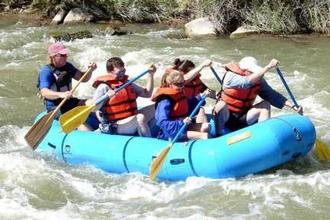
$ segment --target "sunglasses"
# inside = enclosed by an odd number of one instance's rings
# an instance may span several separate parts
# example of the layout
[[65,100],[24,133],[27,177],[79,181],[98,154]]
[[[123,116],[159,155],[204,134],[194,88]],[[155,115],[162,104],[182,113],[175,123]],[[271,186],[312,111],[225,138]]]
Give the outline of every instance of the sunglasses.
[[56,54],[55,56],[63,57],[67,57],[67,54]]

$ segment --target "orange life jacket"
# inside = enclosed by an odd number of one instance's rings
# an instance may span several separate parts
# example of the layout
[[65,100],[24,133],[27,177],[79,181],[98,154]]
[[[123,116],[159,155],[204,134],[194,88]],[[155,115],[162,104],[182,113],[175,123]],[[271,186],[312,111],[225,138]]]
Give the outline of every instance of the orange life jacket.
[[152,98],[152,101],[156,102],[160,100],[165,97],[167,98],[169,97],[172,101],[173,102],[170,116],[172,119],[181,118],[187,117],[189,112],[188,105],[188,100],[183,91],[171,88],[158,88]]
[[[137,114],[137,103],[136,101],[137,95],[133,86],[129,84],[127,87],[119,91],[103,105],[104,112],[101,113],[110,121],[115,121],[126,118],[133,115]],[[95,88],[102,83],[107,84],[113,90],[119,87],[124,84],[128,80],[128,76],[125,75],[124,81],[117,80],[115,75],[107,74],[109,75],[100,76],[94,81],[93,86]]]
[[185,95],[189,98],[193,97],[201,93],[203,88],[203,84],[200,78],[200,74],[198,74],[193,80],[188,83],[184,85],[184,89]]
[[[252,106],[259,92],[260,88],[260,81],[256,82],[252,87],[244,89],[242,88],[224,88],[221,94],[221,99],[227,104],[230,111],[236,113],[246,113]],[[241,70],[237,64],[228,64],[225,68],[226,70],[242,76],[248,76],[249,72]]]

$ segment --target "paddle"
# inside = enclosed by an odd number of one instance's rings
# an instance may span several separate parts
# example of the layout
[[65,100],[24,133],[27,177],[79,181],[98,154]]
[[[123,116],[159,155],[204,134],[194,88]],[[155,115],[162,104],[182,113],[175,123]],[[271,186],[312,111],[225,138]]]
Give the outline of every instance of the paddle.
[[63,132],[68,133],[75,129],[83,123],[84,123],[91,112],[92,111],[101,103],[105,101],[115,95],[116,93],[125,88],[132,83],[137,80],[144,75],[150,71],[146,70],[134,78],[128,81],[124,84],[114,90],[114,94],[110,97],[107,93],[101,97],[92,104],[91,105],[79,106],[76,107],[62,115],[61,115],[59,120]]
[[222,82],[214,68],[211,66],[210,67],[210,68],[215,77],[218,81],[220,84],[221,86],[222,84]]
[[[317,138],[316,141],[315,146],[316,144],[315,153],[321,161],[322,160],[330,160],[330,147],[328,145]],[[285,87],[294,104],[295,107],[299,107],[285,80],[282,73],[279,68],[276,68],[276,70],[281,79],[281,80]]]
[[[53,121],[63,105],[70,97],[65,97],[60,103],[54,110],[49,112],[38,120],[30,129],[26,134],[24,138],[30,147],[34,150],[38,147],[37,146],[42,140],[45,136],[49,130],[51,126]],[[92,70],[92,68],[89,68],[80,79],[71,91],[71,94],[77,89],[79,85],[86,77]]]
[[[162,166],[169,151],[173,145],[177,140],[180,136],[184,130],[188,125],[188,123],[185,123],[180,129],[172,141],[171,140],[167,147],[163,149],[159,155],[154,159],[150,167],[150,179],[153,180],[155,179],[159,171]],[[200,108],[204,101],[206,97],[206,95],[203,95],[202,98],[197,105],[193,110],[189,116],[190,118],[194,116]]]

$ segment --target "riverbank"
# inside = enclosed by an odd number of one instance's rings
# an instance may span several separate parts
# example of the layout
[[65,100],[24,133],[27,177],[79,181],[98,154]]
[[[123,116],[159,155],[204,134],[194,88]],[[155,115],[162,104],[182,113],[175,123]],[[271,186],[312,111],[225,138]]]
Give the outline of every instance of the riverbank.
[[[83,14],[85,17],[80,21],[85,22],[96,22],[102,20],[110,21],[117,20],[125,22],[142,23],[160,23],[167,22],[172,23],[171,20],[178,20],[188,22],[197,18],[206,17],[214,24],[216,34],[227,36],[241,26],[250,26],[255,28],[260,33],[283,34],[287,35],[294,34],[305,34],[316,33],[329,35],[330,29],[329,5],[327,0],[320,0],[316,2],[314,0],[296,1],[275,0],[273,1],[238,1],[226,0],[222,1],[210,0],[205,0],[201,1],[195,0],[190,1],[186,0],[170,0],[166,1],[158,0],[151,0],[143,1],[129,0],[124,2],[119,0],[107,1],[100,0],[94,1],[84,1],[80,0],[74,1],[63,0],[53,4],[46,1],[20,0],[22,1],[6,1],[6,3],[1,3],[0,10],[5,11],[12,11],[20,13],[24,13],[27,11],[34,11],[34,14],[38,15],[36,21],[39,24],[48,24],[51,20],[55,23],[60,23],[65,22],[64,17],[75,9],[75,14]],[[54,21],[55,16],[59,17],[59,20]]]

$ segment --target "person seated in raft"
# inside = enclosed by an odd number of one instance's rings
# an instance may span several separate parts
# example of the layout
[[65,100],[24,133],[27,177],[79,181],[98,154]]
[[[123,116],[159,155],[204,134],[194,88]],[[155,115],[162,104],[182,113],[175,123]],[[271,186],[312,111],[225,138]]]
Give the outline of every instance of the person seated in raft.
[[[190,82],[197,77],[199,77],[200,73],[205,67],[209,67],[213,64],[211,60],[206,60],[202,62],[199,66],[192,68],[188,67],[187,70],[181,71],[181,68],[180,69],[181,64],[185,64],[180,59],[176,58],[172,66],[166,68],[164,73],[161,79],[161,86],[159,87],[169,87],[169,86],[166,81],[167,76],[172,70],[176,70],[183,74],[184,80],[184,91],[189,93],[188,95],[185,93],[185,95],[188,99],[196,96],[199,95],[202,90],[198,92],[196,89],[194,92],[196,94],[192,94],[190,89],[187,89],[186,85],[191,83]],[[209,93],[208,97],[212,98],[216,98],[215,91],[209,89],[208,93]],[[201,115],[205,115],[205,111],[203,107],[198,111],[203,111],[199,114]],[[203,121],[207,122],[207,120],[206,115],[204,120],[203,118]],[[189,107],[192,109],[196,106],[194,105]],[[183,70],[187,68],[183,68],[185,66],[181,66]],[[189,66],[188,64],[191,62],[187,62],[187,66]],[[191,104],[197,104],[198,102],[194,103]]]
[[[221,135],[222,129],[225,127],[233,131],[270,118],[271,112],[271,105],[281,109],[286,106],[300,114],[304,113],[302,107],[297,108],[288,100],[278,92],[271,88],[263,77],[268,71],[278,65],[279,61],[273,58],[264,68],[257,65],[257,60],[253,57],[243,57],[238,64],[234,63],[227,64],[225,67],[226,72],[223,78],[223,84],[219,94],[217,102],[213,110],[213,112],[216,124],[217,135]],[[255,105],[254,103],[258,94],[263,100]]]
[[199,101],[200,101],[201,97],[200,95],[193,97],[189,99],[185,96],[184,91],[184,78],[183,74],[176,70],[172,70],[163,77],[164,82],[162,86],[158,88],[152,98],[152,101],[156,102],[156,106],[155,115],[156,123],[160,128],[158,138],[167,140],[168,139],[173,139],[180,129],[185,123],[189,123],[186,130],[182,134],[178,141],[184,141],[188,139],[208,139],[208,134],[209,124],[205,115],[204,111],[199,111],[199,112],[196,118],[196,123],[192,123],[191,119],[188,117],[189,113],[193,110],[193,106],[196,106]]
[[101,132],[114,134],[133,135],[137,132],[140,136],[151,137],[151,133],[148,124],[148,116],[138,112],[136,98],[141,97],[149,98],[152,94],[154,85],[154,73],[156,72],[156,68],[153,64],[149,69],[148,79],[145,87],[142,87],[134,83],[130,84],[126,88],[121,90],[114,94],[114,90],[128,81],[128,76],[124,73],[126,73],[125,65],[121,58],[117,57],[113,57],[107,60],[106,66],[107,74],[99,77],[95,79],[93,86],[96,90],[93,99],[95,101],[107,93],[114,96],[107,101],[99,105],[99,118],[101,122],[99,127],[100,127]]
[[[60,109],[61,115],[79,105],[84,105],[86,100],[82,100],[77,98],[73,98],[70,91],[72,87],[72,79],[79,80],[85,74],[73,65],[67,61],[68,55],[68,50],[63,44],[59,43],[52,43],[48,48],[48,52],[49,64],[45,65],[40,69],[38,78],[38,82],[37,86],[40,91],[40,94],[44,101],[47,112],[54,110],[61,102],[65,97],[70,97]],[[77,129],[84,130],[89,130],[94,129],[98,125],[96,115],[91,115],[84,124]],[[91,77],[92,72],[98,67],[95,63],[90,63],[88,67],[92,70],[86,77],[82,82],[87,82]]]
[[[187,97],[187,98],[191,98],[203,92],[207,89],[209,89],[210,93],[209,97],[216,99],[216,93],[215,91],[210,89],[204,84],[200,78],[201,75],[200,72],[196,72],[196,74],[192,75],[186,75],[191,78],[185,78],[184,92]],[[168,72],[174,69],[179,71],[184,75],[189,74],[187,73],[191,71],[196,67],[195,64],[190,60],[181,60],[178,58],[176,58],[173,63],[170,67],[166,68],[165,72]]]

